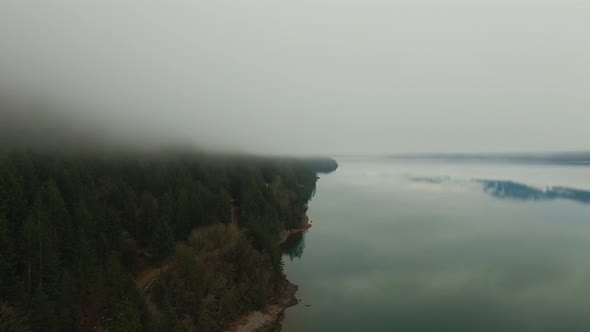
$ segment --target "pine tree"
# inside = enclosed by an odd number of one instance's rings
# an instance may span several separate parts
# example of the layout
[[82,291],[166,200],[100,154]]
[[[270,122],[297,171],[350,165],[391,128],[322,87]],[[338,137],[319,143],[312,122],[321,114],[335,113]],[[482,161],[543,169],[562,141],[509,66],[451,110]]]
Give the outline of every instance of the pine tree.
[[16,300],[16,295],[14,285],[16,284],[17,278],[14,270],[16,257],[15,256],[13,246],[9,236],[8,224],[4,215],[0,213],[0,287],[0,298],[13,301]]
[[136,332],[143,331],[139,313],[137,309],[130,300],[126,299],[116,304],[113,311],[114,315],[111,322],[108,325],[107,331],[120,332]]
[[41,287],[38,287],[35,292],[32,299],[31,308],[31,312],[30,316],[32,320],[32,326],[34,331],[47,332],[53,331],[57,331],[57,322],[56,315],[54,309],[54,303],[50,300],[48,296]]
[[30,327],[26,318],[22,313],[15,308],[10,306],[5,303],[0,303],[0,332],[26,332],[30,331]]

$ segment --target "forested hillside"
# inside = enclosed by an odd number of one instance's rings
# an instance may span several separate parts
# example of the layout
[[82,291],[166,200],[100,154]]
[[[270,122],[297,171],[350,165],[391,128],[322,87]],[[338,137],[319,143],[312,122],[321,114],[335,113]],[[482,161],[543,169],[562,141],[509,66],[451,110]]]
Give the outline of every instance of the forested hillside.
[[[283,287],[285,279],[277,243],[281,229],[299,227],[314,191],[318,172],[330,172],[338,166],[332,159],[294,159],[179,152],[157,153],[94,154],[86,152],[52,153],[21,149],[3,149],[0,153],[0,331],[70,331],[99,329],[114,331],[184,331],[220,330],[245,311],[260,307]],[[143,289],[138,288],[135,278],[159,265],[163,274]]]

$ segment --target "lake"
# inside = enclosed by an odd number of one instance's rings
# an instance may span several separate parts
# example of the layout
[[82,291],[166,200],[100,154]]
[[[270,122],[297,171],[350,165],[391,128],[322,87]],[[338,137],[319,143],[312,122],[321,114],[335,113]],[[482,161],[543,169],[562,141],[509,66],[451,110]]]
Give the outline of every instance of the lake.
[[298,285],[300,304],[287,310],[281,331],[315,331],[338,330],[367,331],[495,331],[590,331],[590,167],[531,164],[425,161],[339,160],[340,168],[332,174],[322,175],[308,213],[313,225],[285,254],[285,272],[289,280]]

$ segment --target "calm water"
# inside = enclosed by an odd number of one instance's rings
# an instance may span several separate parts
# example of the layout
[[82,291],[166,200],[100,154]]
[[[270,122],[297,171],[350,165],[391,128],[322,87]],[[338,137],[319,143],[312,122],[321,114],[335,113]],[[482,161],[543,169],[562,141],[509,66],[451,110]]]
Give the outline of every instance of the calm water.
[[495,331],[590,331],[590,167],[448,163],[373,162],[339,160],[341,166],[335,173],[322,176],[308,214],[314,225],[285,257],[285,270],[289,279],[300,286],[298,297],[302,299],[300,304],[287,310],[282,331],[368,330],[373,331]]

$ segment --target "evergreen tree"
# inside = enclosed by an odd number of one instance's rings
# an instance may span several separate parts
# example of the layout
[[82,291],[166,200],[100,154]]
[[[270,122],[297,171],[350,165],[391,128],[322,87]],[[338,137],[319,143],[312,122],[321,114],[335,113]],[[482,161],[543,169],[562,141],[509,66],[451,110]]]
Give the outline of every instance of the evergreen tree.
[[44,332],[57,331],[57,320],[56,314],[54,308],[54,303],[50,300],[48,296],[41,287],[38,287],[35,292],[32,299],[30,315],[33,329],[35,331]]
[[120,302],[115,304],[114,311],[113,309],[114,314],[112,318],[108,325],[107,331],[120,332],[136,332],[143,331],[142,326],[140,319],[140,315],[135,307],[131,301],[125,299]]
[[0,332],[26,332],[30,331],[30,327],[28,323],[27,318],[20,312],[15,308],[10,306],[5,303],[0,303]]
[[[161,156],[138,153],[118,156],[32,151],[1,151],[0,155],[0,299],[7,302],[0,309],[0,329],[44,331],[70,330],[99,325],[114,331],[152,331],[155,325],[163,330],[193,329],[219,330],[244,311],[263,304],[273,296],[283,281],[281,257],[276,245],[281,229],[297,226],[313,193],[318,167],[327,167],[325,161],[282,160],[252,157],[226,157],[203,154],[180,153]],[[153,285],[153,295],[158,308],[148,308],[144,291],[137,288],[132,275],[161,262],[164,257],[168,267]],[[189,241],[194,248],[178,245],[174,254],[175,240],[184,241],[194,228],[197,236]],[[232,203],[239,216],[239,226],[231,223]],[[153,324],[152,311],[160,318],[160,323]],[[25,313],[30,322],[25,322],[19,312]]]

